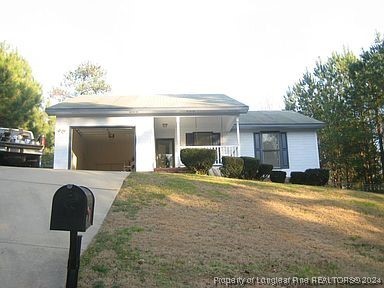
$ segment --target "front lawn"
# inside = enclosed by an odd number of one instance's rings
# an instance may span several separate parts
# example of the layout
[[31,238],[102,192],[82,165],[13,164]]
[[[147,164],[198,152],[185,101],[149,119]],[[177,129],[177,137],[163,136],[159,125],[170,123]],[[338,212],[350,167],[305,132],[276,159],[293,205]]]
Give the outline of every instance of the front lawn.
[[384,195],[362,192],[285,184],[279,184],[184,174],[146,173],[132,173],[125,181],[99,233],[82,257],[79,287],[200,287],[215,286],[214,277],[292,277],[335,276],[384,277]]

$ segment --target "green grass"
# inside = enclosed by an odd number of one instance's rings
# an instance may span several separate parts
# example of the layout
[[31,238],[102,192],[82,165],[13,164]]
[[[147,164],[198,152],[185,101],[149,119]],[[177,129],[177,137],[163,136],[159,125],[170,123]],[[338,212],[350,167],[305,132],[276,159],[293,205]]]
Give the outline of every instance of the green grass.
[[[86,266],[90,264],[92,259],[99,253],[104,250],[108,250],[113,251],[116,253],[118,261],[114,265],[119,269],[125,269],[131,265],[140,258],[140,252],[130,246],[130,241],[133,233],[138,233],[143,231],[143,229],[139,227],[132,226],[127,228],[119,229],[112,233],[104,231],[100,232],[95,238],[95,240],[90,248],[86,250],[82,257],[82,263]],[[93,265],[92,268],[93,271],[103,274],[108,273],[110,267],[108,267],[102,263],[98,263],[97,265]]]
[[333,262],[327,262],[323,263],[303,263],[292,265],[289,267],[289,271],[295,276],[293,277],[303,278],[307,278],[323,276],[325,275],[330,276],[337,276],[340,270],[337,264]]
[[104,264],[97,264],[93,266],[92,265],[92,270],[98,273],[103,274],[107,274],[110,270],[110,268]]
[[225,181],[212,181],[212,177],[188,174],[186,175],[182,174],[175,178],[172,174],[149,173],[133,173],[123,183],[122,190],[130,188],[129,197],[128,199],[122,198],[117,198],[112,206],[112,211],[117,212],[124,212],[127,217],[134,219],[140,209],[147,206],[151,203],[164,204],[166,197],[174,193],[179,194],[196,195],[208,198],[214,200],[220,200],[229,198],[229,193],[223,192],[223,188],[229,188],[231,185]]
[[92,287],[95,288],[104,288],[106,287],[104,283],[104,281],[100,280],[96,281],[95,283],[93,283]]
[[368,201],[360,200],[361,199],[357,200],[351,200],[351,203],[354,208],[358,211],[368,215],[371,215],[379,217],[384,217],[384,203],[374,202],[372,200]]
[[375,243],[371,243],[362,241],[360,237],[350,237],[349,240],[351,241],[346,242],[346,245],[351,247],[361,255],[369,258],[375,261],[376,261],[384,263],[384,245],[382,245]]

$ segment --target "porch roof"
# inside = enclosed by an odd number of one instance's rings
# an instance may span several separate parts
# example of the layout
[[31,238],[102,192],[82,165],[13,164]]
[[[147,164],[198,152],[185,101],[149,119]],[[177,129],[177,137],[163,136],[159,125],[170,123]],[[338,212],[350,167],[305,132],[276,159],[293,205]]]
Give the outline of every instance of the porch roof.
[[152,95],[142,96],[138,95],[128,96],[91,96],[85,95],[72,98],[47,108],[46,111],[49,115],[66,116],[117,115],[121,116],[150,115],[156,116],[177,115],[236,115],[248,112],[248,106],[224,94],[163,94],[161,95]]
[[315,119],[293,111],[249,111],[249,112],[240,116],[240,126],[244,128],[246,127],[253,128],[269,129],[286,128],[290,129],[305,128],[317,129],[325,126],[325,123],[321,121]]

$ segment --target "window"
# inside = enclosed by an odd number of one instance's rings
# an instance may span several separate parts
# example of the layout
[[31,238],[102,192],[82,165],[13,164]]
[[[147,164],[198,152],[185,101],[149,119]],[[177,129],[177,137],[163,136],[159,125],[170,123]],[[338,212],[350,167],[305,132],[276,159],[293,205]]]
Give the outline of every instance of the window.
[[287,139],[285,132],[265,132],[261,133],[254,133],[255,151],[255,157],[263,163],[273,165],[274,168],[289,168],[288,154]]
[[219,146],[220,144],[220,133],[206,132],[196,132],[192,133],[186,133],[186,145],[189,146]]

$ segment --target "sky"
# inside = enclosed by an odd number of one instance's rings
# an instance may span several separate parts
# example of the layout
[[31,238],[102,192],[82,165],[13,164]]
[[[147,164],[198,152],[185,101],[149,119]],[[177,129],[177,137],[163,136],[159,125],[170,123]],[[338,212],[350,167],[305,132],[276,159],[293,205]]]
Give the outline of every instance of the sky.
[[111,93],[115,95],[183,93],[223,93],[249,106],[251,110],[279,110],[284,108],[283,98],[288,88],[298,81],[307,69],[311,70],[318,59],[326,60],[333,53],[348,49],[358,55],[373,43],[376,33],[384,33],[384,1],[380,0],[245,0],[70,0],[63,1],[46,0],[1,0],[0,41],[5,41],[18,51],[29,63],[36,79],[42,85],[45,95],[62,81],[64,74],[86,61],[99,64],[107,71],[107,81],[112,87]]

